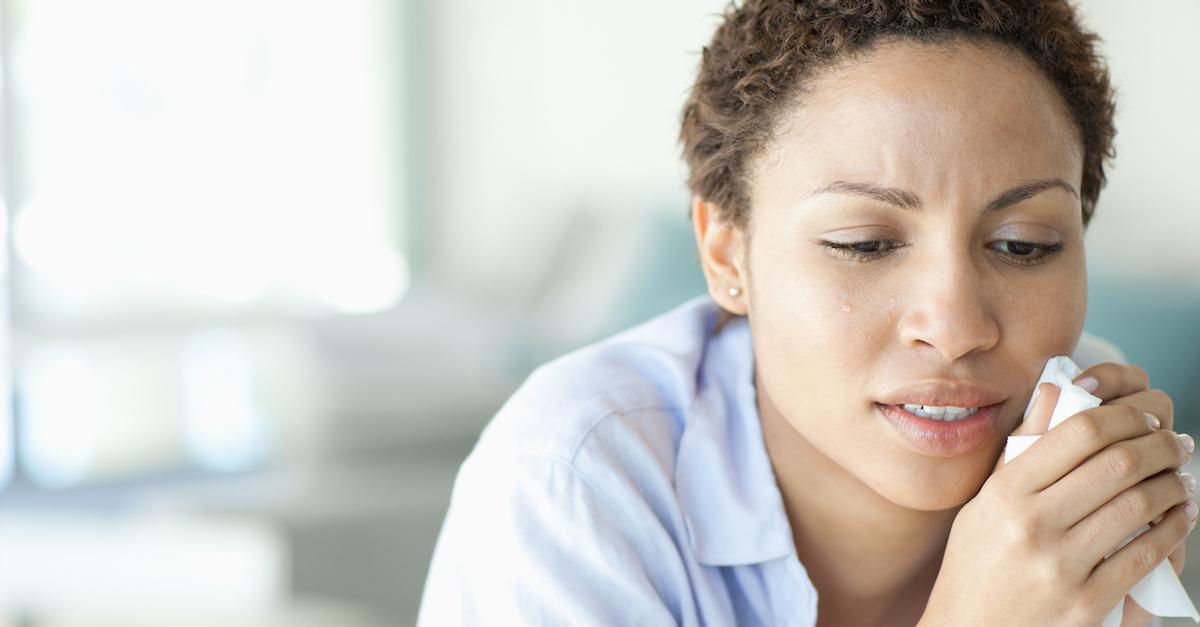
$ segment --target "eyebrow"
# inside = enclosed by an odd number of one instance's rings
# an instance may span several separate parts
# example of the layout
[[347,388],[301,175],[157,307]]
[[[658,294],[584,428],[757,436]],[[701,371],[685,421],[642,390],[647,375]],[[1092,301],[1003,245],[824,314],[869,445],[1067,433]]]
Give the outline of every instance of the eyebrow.
[[[921,200],[917,195],[905,190],[881,186],[870,183],[838,181],[812,192],[808,196],[826,193],[843,193],[869,197],[904,209],[919,210],[922,206]],[[996,211],[1016,204],[1046,190],[1060,188],[1072,194],[1075,198],[1079,198],[1079,194],[1073,186],[1061,179],[1048,179],[1025,183],[1002,193],[985,206],[985,212]]]

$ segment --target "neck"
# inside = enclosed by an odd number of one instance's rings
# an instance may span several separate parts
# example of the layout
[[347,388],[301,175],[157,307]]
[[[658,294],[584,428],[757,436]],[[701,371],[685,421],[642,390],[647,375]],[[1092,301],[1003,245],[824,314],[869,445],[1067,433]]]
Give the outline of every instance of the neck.
[[820,624],[915,624],[922,613],[937,574],[956,509],[937,511],[912,510],[887,500],[805,440],[774,407],[756,381],[764,438],[789,519],[798,555],[818,591]]

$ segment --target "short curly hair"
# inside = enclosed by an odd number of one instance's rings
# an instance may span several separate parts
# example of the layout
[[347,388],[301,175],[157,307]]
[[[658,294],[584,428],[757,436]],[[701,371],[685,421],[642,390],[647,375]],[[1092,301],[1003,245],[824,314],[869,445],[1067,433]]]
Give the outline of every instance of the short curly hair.
[[997,41],[1026,54],[1056,85],[1077,125],[1083,144],[1083,171],[1080,191],[1084,226],[1090,222],[1100,190],[1106,182],[1105,163],[1116,155],[1113,148],[1115,98],[1105,61],[1098,53],[1099,37],[1081,26],[1073,6],[1065,0],[746,0],[729,4],[709,46],[704,48],[697,76],[683,110],[680,138],[692,193],[719,206],[719,217],[745,229],[750,214],[747,169],[752,159],[766,147],[778,113],[807,76],[845,56],[866,49],[885,36],[929,42],[969,39]]

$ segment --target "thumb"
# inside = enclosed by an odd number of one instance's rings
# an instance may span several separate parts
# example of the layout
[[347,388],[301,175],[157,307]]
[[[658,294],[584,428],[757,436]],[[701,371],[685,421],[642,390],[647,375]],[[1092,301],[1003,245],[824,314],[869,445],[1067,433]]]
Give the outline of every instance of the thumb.
[[1016,428],[1010,435],[1042,435],[1049,429],[1049,422],[1055,406],[1060,395],[1060,388],[1052,383],[1046,382],[1040,384],[1035,392],[1037,397],[1028,416]]
[[[1060,389],[1052,383],[1046,382],[1039,385],[1035,392],[1036,398],[1027,417],[1011,432],[1011,436],[1040,435],[1048,431],[1050,419],[1060,394]],[[994,472],[998,471],[1004,466],[1005,454],[1002,453],[996,461]]]

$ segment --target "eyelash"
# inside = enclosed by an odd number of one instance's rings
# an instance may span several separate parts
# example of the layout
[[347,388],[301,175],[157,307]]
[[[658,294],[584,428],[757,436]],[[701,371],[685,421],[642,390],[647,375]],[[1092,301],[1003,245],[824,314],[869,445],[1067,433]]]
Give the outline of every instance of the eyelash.
[[[890,251],[905,245],[894,240],[869,240],[845,243],[825,241],[821,241],[829,251],[841,258],[858,262],[870,261],[882,257]],[[1010,253],[1005,253],[1006,257],[1013,263],[1026,266],[1032,266],[1045,262],[1055,254],[1061,251],[1063,247],[1063,243],[1047,244],[1040,244],[1015,240],[998,240],[992,243],[1003,243],[1031,247],[1036,254],[1024,255],[1017,255]],[[859,250],[854,247],[873,244],[879,245],[889,244],[881,250],[867,251]]]

